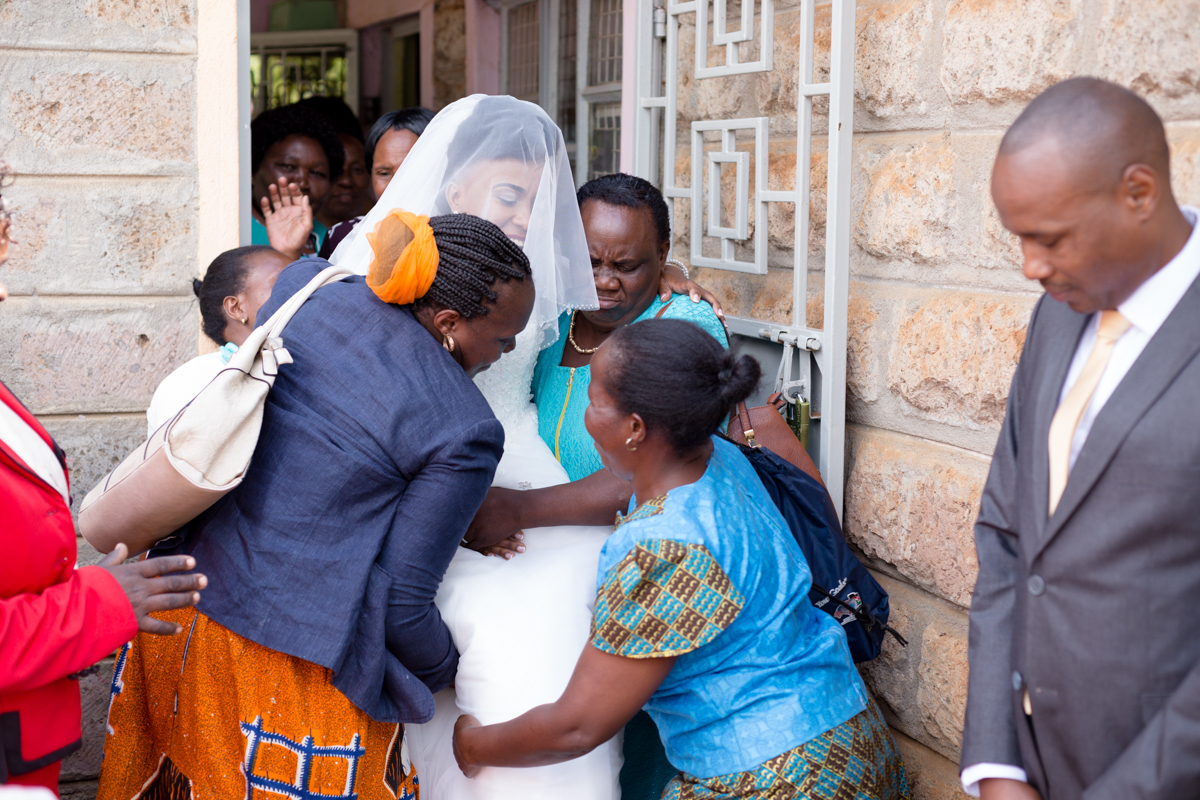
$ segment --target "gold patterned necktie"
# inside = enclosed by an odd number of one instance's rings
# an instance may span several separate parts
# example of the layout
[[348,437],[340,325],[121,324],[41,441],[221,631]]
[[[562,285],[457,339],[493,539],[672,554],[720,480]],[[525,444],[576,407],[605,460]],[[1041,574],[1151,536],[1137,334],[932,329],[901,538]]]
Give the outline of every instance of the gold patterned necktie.
[[1110,359],[1116,342],[1132,325],[1116,310],[1110,309],[1102,312],[1098,330],[1096,343],[1077,380],[1056,411],[1051,423],[1049,434],[1049,514],[1053,514],[1064,491],[1069,476],[1071,446],[1077,426],[1092,397]]

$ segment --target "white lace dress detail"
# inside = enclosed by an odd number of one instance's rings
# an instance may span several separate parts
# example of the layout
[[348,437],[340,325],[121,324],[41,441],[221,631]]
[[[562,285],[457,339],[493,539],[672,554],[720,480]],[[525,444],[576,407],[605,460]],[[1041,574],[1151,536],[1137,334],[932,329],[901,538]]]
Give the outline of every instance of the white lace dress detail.
[[[539,334],[531,326],[517,336],[514,349],[474,379],[505,431],[506,455],[515,447],[523,449],[538,449],[533,439],[539,439],[537,410],[532,400],[532,382],[538,354],[536,346]],[[526,489],[533,488],[534,484],[530,477],[512,474],[512,466],[502,460],[494,480],[494,485],[507,488]],[[542,485],[551,485],[562,481],[553,481]]]

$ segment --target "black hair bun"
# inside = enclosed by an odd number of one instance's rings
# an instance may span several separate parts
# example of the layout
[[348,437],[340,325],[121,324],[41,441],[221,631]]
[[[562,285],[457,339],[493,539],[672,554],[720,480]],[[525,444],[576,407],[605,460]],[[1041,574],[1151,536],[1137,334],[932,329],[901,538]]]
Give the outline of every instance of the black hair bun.
[[762,371],[752,356],[731,354],[718,339],[692,321],[668,318],[648,320],[620,327],[611,334],[605,347],[609,356],[604,377],[606,388],[624,412],[639,414],[650,431],[664,434],[681,456],[707,442],[720,428],[734,406],[748,397],[757,387]]
[[761,368],[757,361],[748,355],[737,355],[730,351],[726,351],[718,375],[718,379],[722,401],[730,407],[745,400],[756,388],[761,377]]

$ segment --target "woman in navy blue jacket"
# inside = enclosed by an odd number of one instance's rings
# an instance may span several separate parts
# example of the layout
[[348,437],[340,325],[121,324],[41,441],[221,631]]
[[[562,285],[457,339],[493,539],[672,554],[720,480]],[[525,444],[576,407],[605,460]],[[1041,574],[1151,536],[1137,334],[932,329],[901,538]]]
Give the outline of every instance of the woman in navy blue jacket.
[[[423,722],[434,714],[433,693],[452,683],[459,656],[433,602],[441,578],[490,484],[503,449],[503,430],[470,378],[508,352],[530,316],[535,294],[525,254],[493,224],[465,214],[426,219],[397,210],[373,231],[376,260],[366,278],[349,278],[321,289],[301,307],[283,334],[294,362],[282,369],[267,399],[258,447],[243,483],[185,529],[173,551],[191,553],[210,581],[198,611],[172,612],[186,634],[164,644],[140,636],[118,659],[100,798],[167,795],[184,786],[193,798],[247,796],[255,790],[305,797],[415,798],[417,777],[407,755],[403,722]],[[259,317],[265,319],[325,265],[324,260],[308,259],[284,269]]]

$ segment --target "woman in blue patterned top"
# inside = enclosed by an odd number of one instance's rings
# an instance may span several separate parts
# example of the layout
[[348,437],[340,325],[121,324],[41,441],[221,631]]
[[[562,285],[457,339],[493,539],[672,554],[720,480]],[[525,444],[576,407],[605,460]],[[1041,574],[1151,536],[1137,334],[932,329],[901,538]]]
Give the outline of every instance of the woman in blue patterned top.
[[692,323],[662,319],[615,331],[593,360],[586,424],[606,469],[633,484],[635,498],[602,550],[592,633],[568,687],[557,702],[534,709],[510,722],[483,727],[472,716],[459,717],[455,734],[456,755],[466,775],[486,766],[526,767],[569,760],[607,740],[643,706],[654,717],[671,761],[682,769],[661,794],[665,800],[752,798],[890,800],[908,797],[906,775],[890,734],[856,672],[839,625],[808,602],[811,575],[803,556],[751,466],[734,445],[714,436],[729,406],[747,397],[760,378],[758,365],[748,356],[734,357]]

